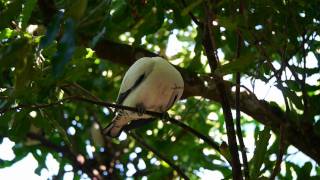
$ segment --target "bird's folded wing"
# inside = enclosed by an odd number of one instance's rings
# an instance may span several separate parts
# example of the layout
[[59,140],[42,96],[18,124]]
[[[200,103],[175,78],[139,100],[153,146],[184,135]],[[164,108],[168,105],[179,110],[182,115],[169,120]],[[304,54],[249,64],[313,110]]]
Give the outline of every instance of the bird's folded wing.
[[149,61],[143,60],[145,61],[138,61],[132,65],[126,73],[123,80],[120,88],[119,93],[117,100],[117,104],[122,104],[123,102],[130,93],[130,92],[141,84],[147,77],[152,71],[154,65],[153,61]]

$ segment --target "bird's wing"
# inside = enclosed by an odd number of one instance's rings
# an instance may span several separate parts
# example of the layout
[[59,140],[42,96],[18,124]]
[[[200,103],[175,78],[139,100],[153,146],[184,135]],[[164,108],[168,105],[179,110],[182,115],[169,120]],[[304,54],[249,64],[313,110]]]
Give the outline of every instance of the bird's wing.
[[143,81],[143,80],[147,78],[147,77],[151,72],[154,66],[154,61],[147,59],[142,58],[135,62],[128,70],[125,75],[120,88],[119,93],[117,100],[117,104],[122,104],[123,102],[133,89],[134,89],[140,85]]
[[123,102],[133,89],[135,89],[145,78],[145,73],[143,73],[143,75],[142,73],[130,88],[123,92],[120,91],[119,96],[118,94],[117,102],[115,103],[119,104],[122,104]]

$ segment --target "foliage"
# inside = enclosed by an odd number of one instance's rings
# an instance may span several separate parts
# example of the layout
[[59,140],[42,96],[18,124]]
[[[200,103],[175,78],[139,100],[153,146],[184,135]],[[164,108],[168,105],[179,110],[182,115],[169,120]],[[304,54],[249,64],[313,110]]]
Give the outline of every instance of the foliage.
[[[206,17],[205,9],[209,8],[213,16],[213,31],[210,35],[215,41],[221,64],[216,71],[220,75],[224,75],[227,82],[236,83],[235,73],[240,72],[243,80],[250,80],[253,84],[258,81],[271,84],[282,92],[287,105],[266,102],[275,117],[286,120],[285,125],[288,129],[281,132],[272,119],[268,122],[260,120],[259,112],[241,118],[242,127],[255,126],[255,148],[253,157],[249,159],[250,176],[254,179],[268,177],[273,171],[279,146],[290,146],[292,134],[286,132],[297,132],[299,138],[308,141],[311,132],[313,138],[320,139],[320,95],[320,21],[319,2],[315,0],[306,1],[294,0],[272,1],[243,1],[244,5],[243,14],[239,13],[239,2],[228,0],[215,1],[211,4],[203,0],[162,1],[158,0],[75,0],[0,0],[0,139],[8,138],[15,143],[13,150],[16,157],[12,160],[0,160],[0,168],[9,167],[31,153],[38,163],[35,173],[41,174],[41,170],[46,168],[46,158],[50,153],[59,163],[60,169],[55,178],[63,178],[65,165],[72,165],[75,179],[86,176],[103,178],[122,179],[127,177],[155,179],[175,179],[180,176],[169,164],[129,134],[122,135],[120,139],[101,139],[98,127],[105,127],[114,115],[111,110],[97,104],[80,101],[74,97],[85,97],[92,100],[114,102],[123,76],[129,64],[135,60],[123,57],[138,58],[139,54],[129,55],[141,48],[165,57],[178,66],[188,75],[197,74],[203,79],[210,79],[210,70],[203,44],[204,38],[209,38],[201,27]],[[232,178],[232,167],[224,155],[202,140],[177,125],[158,120],[132,131],[146,143],[175,164],[191,179],[200,179],[199,174],[205,169],[220,172],[225,179]],[[224,118],[218,99],[207,99],[204,93],[190,96],[176,104],[168,113],[218,143],[227,142]],[[320,160],[312,157],[315,161],[298,164],[286,159],[296,156],[285,153],[279,179],[317,179],[320,175],[320,169],[314,164]],[[171,37],[176,37],[183,46],[173,55],[167,54]],[[113,51],[112,49],[122,48],[124,43],[130,46],[125,46],[126,52]],[[250,137],[244,127],[245,145]],[[281,143],[280,133],[287,139],[285,145]],[[320,153],[320,146],[308,148]],[[240,106],[240,110],[245,114],[248,107]],[[303,142],[295,142],[297,148],[307,154],[298,144]],[[241,36],[242,49],[236,45]],[[202,87],[210,90],[215,87],[208,85]],[[101,44],[107,49],[99,50]],[[319,142],[312,142],[317,146]],[[302,128],[297,130],[291,127]]]

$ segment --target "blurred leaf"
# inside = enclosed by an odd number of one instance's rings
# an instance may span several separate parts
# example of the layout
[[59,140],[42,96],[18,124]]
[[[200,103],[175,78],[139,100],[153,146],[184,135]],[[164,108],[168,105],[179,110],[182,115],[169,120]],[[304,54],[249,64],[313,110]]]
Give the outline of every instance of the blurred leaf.
[[61,76],[64,70],[64,66],[70,61],[75,50],[75,40],[74,21],[71,19],[67,19],[65,23],[64,30],[65,30],[63,35],[59,43],[58,44],[57,51],[53,58],[52,63],[53,73],[55,77],[57,77]]
[[86,10],[87,6],[88,0],[77,0],[73,1],[70,2],[72,2],[71,6],[67,9],[66,14],[67,17],[72,17],[74,21],[75,20],[80,20],[81,18],[84,14]]
[[27,24],[31,16],[33,10],[36,4],[37,0],[28,0],[24,3],[22,11],[22,21],[21,28],[24,30],[27,26]]
[[15,35],[17,35],[16,31],[12,30],[8,28],[6,28],[0,31],[0,40],[5,40],[10,38]]
[[182,16],[186,16],[188,13],[192,11],[192,9],[193,9],[197,6],[201,4],[203,0],[197,0],[193,2],[192,3],[182,10],[181,14]]
[[68,134],[67,134],[65,129],[58,123],[56,119],[49,118],[49,123],[57,130],[59,134],[67,145],[69,146],[67,147],[72,147],[71,141],[69,139]]
[[136,30],[135,36],[137,40],[141,38],[142,36],[154,33],[160,28],[163,23],[164,19],[164,14],[163,9],[162,9],[159,7],[154,7],[149,9],[151,10],[148,12],[147,12],[146,16],[139,20],[134,27],[133,30]]
[[47,29],[46,35],[45,36],[41,38],[41,42],[40,43],[39,48],[42,49],[48,46],[54,41],[56,37],[59,32],[60,28],[60,24],[62,20],[63,16],[63,12],[59,11],[54,17],[52,22],[49,25]]
[[27,111],[23,110],[19,112],[17,112],[15,113],[13,118],[12,121],[12,127],[10,131],[10,138],[15,141],[17,142],[22,140],[26,136],[27,132],[29,132],[30,127],[31,123],[30,118]]
[[265,127],[264,130],[259,132],[258,139],[256,142],[256,145],[253,158],[250,162],[250,170],[251,168],[250,174],[250,178],[255,179],[257,179],[260,175],[260,169],[264,161],[267,150],[269,140],[271,136],[270,129],[271,128]]

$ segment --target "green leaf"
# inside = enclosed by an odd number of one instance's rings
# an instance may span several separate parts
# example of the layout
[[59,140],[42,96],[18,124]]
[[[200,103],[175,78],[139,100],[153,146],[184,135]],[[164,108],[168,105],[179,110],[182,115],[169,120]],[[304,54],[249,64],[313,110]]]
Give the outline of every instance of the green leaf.
[[22,12],[22,21],[21,28],[24,30],[27,26],[27,24],[31,16],[33,10],[36,4],[37,0],[27,0],[23,7]]
[[22,6],[22,0],[14,0],[14,1],[10,3],[6,9],[1,12],[0,10],[0,29],[2,29],[8,27],[12,20],[13,20],[19,16]]
[[8,39],[15,35],[17,35],[16,31],[12,30],[8,28],[6,28],[0,31],[0,40]]
[[260,175],[260,169],[264,161],[267,150],[269,140],[271,136],[270,129],[269,127],[265,127],[263,131],[259,132],[258,139],[256,143],[256,147],[254,152],[254,156],[252,160],[251,159],[250,167],[251,171],[250,172],[251,175],[249,176],[253,179],[257,179]]
[[54,76],[57,77],[61,76],[64,70],[64,66],[70,61],[75,50],[75,40],[74,21],[71,19],[67,19],[64,26],[65,30],[60,42],[58,44],[58,49],[52,60],[53,72]]

